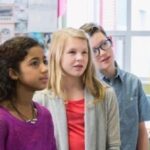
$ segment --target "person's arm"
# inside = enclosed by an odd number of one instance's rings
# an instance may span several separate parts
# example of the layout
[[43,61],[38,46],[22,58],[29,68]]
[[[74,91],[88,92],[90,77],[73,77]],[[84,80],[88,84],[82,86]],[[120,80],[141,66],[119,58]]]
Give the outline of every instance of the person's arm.
[[146,123],[142,122],[140,123],[139,124],[139,132],[138,137],[137,150],[149,150],[149,146],[148,135],[145,125],[145,124]]
[[144,92],[141,81],[139,79],[138,88],[139,86],[138,91],[138,103],[139,107],[138,105],[139,109],[139,131],[137,145],[137,150],[149,150],[148,145],[149,147],[148,135],[144,121],[146,121],[150,120],[150,104],[147,98],[145,93]]
[[120,138],[120,128],[119,115],[118,104],[115,92],[111,89],[113,88],[109,88],[109,91],[107,97],[109,99],[105,99],[108,100],[108,118],[107,123],[108,121],[107,128],[108,128],[107,131],[108,131],[107,138],[107,150],[120,150],[120,143],[121,145]]

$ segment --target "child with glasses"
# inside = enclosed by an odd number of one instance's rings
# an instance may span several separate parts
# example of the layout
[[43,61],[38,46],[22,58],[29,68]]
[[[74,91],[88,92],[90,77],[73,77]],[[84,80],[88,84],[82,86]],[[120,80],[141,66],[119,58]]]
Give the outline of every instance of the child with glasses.
[[98,81],[96,77],[95,68],[92,63],[91,51],[89,41],[87,35],[83,30],[81,30],[70,28],[67,28],[60,30],[53,33],[50,46],[49,65],[49,70],[50,74],[48,84],[48,88],[41,92],[37,92],[33,98],[48,108],[52,114],[52,116],[54,123],[55,135],[57,143],[57,149],[61,150],[120,150],[120,137],[119,120],[117,102],[115,94],[113,90],[109,86]]
[[148,137],[144,121],[150,120],[150,107],[147,99],[142,87],[141,81],[134,75],[125,71],[120,69],[114,59],[114,56],[112,46],[112,41],[107,35],[103,28],[93,23],[87,23],[80,27],[82,29],[89,34],[92,48],[95,55],[94,60],[95,65],[99,71],[99,77],[106,82],[112,86],[115,90],[117,97],[119,105],[120,115],[120,122],[121,144],[121,150],[148,150]]
[[32,96],[36,90],[41,90],[45,88],[47,84],[48,74],[46,57],[44,53],[44,47],[35,40],[31,38],[27,37],[15,37],[3,43],[0,47],[0,150],[56,150],[56,145],[54,135],[53,125],[52,118],[48,110],[42,106],[37,103],[32,101]]

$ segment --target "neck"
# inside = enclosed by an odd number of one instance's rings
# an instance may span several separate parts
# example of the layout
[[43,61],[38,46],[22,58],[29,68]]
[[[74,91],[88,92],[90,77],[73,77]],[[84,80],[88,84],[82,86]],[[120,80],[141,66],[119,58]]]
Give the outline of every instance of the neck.
[[65,89],[66,97],[66,101],[71,100],[76,100],[84,98],[84,89],[83,84],[81,80],[82,79],[77,78],[79,79],[70,79],[64,80],[65,82],[63,85],[64,91]]
[[[15,98],[12,99],[12,103],[13,103],[18,107],[27,109],[26,108],[28,109],[31,108],[32,103],[33,104],[32,100],[30,100],[23,98],[19,99],[19,97]],[[27,98],[27,97],[26,96],[26,98]]]
[[70,90],[69,91],[73,89],[78,89],[76,88],[80,89],[83,89],[83,84],[80,78],[68,78],[63,80],[66,82],[63,83],[63,87],[66,91]]
[[103,75],[110,79],[114,77],[116,74],[116,69],[115,65],[112,66],[108,68],[109,69],[103,70],[101,71]]
[[16,103],[16,101],[12,100],[11,99],[10,103],[12,107],[13,112],[15,112],[16,116],[20,119],[26,122],[35,123],[37,121],[36,116],[37,116],[36,111],[34,107],[33,101],[32,103],[29,104],[31,105],[20,105],[20,103]]
[[35,91],[33,91],[27,87],[21,84],[18,84],[16,90],[16,95],[15,102],[21,105],[27,106],[31,105],[32,99],[34,92]]

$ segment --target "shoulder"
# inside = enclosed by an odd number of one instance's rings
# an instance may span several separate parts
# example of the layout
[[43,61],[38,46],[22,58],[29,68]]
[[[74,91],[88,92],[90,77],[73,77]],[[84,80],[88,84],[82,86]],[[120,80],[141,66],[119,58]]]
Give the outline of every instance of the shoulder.
[[10,117],[8,111],[4,109],[4,108],[0,106],[0,133],[3,129],[3,132],[10,126],[8,125],[10,120],[9,117]]
[[108,86],[104,89],[106,89],[105,92],[104,102],[107,104],[113,105],[113,104],[117,105],[117,97],[115,92],[113,88],[109,86]]
[[112,87],[104,81],[102,80],[100,80],[100,82],[104,88],[107,88]]
[[55,99],[55,97],[50,90],[46,89],[44,90],[35,92],[33,98],[33,100],[41,104],[48,102],[47,101]]
[[8,111],[4,106],[0,106],[0,118],[1,120],[7,118],[9,116],[9,112]]
[[122,74],[121,79],[122,83],[121,81],[123,87],[125,87],[128,91],[128,92],[132,93],[136,91],[143,91],[143,88],[141,80],[137,76],[133,74],[122,70]]
[[47,108],[36,102],[34,102],[34,104],[36,107],[37,111],[40,116],[40,119],[42,116],[43,120],[45,118],[46,119],[50,118],[48,119],[51,119],[51,114],[49,110]]
[[138,78],[136,75],[135,75],[129,72],[123,70],[119,70],[121,71],[121,77],[123,80],[124,81],[129,81],[136,82],[140,82],[139,76]]
[[52,95],[51,91],[47,89],[43,89],[45,90],[37,91],[34,93],[34,97],[38,96],[39,97],[48,96]]
[[114,96],[116,97],[116,95],[114,90],[111,86],[107,86],[105,89],[105,95],[107,98],[111,97],[115,97]]
[[38,103],[34,101],[35,102],[33,102],[37,110],[37,111],[48,112],[48,111],[45,107]]
[[57,96],[54,95],[51,91],[46,89],[46,90],[36,92],[33,97],[33,101],[36,102],[45,107],[50,111],[52,112],[53,110],[58,109],[63,105],[63,100]]
[[109,95],[110,93],[110,95],[115,93],[113,88],[111,87],[113,86],[111,86],[104,81],[102,81],[104,80],[100,81],[105,90],[105,95]]
[[48,114],[49,116],[50,113],[48,109],[46,107],[39,103],[34,101],[34,104],[38,112],[44,114]]

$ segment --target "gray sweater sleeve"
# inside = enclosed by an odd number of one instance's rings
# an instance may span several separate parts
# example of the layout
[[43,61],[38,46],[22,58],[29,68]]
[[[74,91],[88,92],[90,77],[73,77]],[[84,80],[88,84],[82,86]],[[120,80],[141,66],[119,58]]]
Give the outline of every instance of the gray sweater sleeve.
[[109,87],[108,89],[107,87],[106,97],[105,95],[106,105],[105,105],[107,112],[107,117],[106,115],[107,121],[107,143],[108,141],[107,146],[107,150],[119,150],[120,148],[120,130],[119,115],[119,111],[117,99],[116,95],[113,89]]

